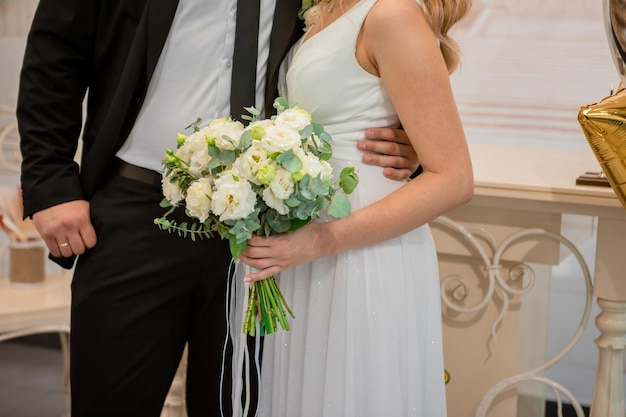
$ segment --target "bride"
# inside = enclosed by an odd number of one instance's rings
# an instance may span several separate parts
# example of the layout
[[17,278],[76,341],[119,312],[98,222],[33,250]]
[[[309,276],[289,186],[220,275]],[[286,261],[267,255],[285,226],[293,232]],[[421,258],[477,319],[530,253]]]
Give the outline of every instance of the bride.
[[[473,194],[472,168],[466,141],[449,82],[449,74],[458,66],[459,52],[446,32],[469,11],[470,0],[363,0],[324,0],[308,13],[317,17],[288,58],[282,96],[306,109],[333,137],[333,169],[338,173],[345,166],[356,166],[361,182],[350,198],[354,212],[344,219],[311,223],[295,232],[269,237],[252,237],[240,260],[259,271],[246,275],[245,281],[260,280],[279,273],[280,287],[296,314],[291,331],[282,331],[265,338],[261,375],[260,415],[270,417],[337,417],[446,416],[438,268],[436,251],[427,222],[470,200]],[[378,167],[364,165],[354,144],[369,126],[403,127],[419,157],[424,173],[406,183],[383,178]]]

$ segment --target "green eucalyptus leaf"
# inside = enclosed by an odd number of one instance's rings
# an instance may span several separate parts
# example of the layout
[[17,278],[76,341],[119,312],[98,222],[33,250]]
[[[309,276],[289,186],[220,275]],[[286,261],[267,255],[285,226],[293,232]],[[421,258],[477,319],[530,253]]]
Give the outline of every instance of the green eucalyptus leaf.
[[232,150],[224,150],[219,154],[219,159],[222,165],[228,165],[232,164],[235,160],[236,159],[236,155],[234,151]]
[[352,193],[358,184],[359,180],[358,174],[354,167],[346,167],[341,170],[340,176],[339,183],[343,191],[347,194]]
[[271,227],[274,233],[278,233],[287,232],[290,227],[290,221],[288,217],[283,215],[279,214],[273,210],[272,210],[267,213],[267,222]]
[[310,137],[313,133],[313,126],[314,125],[310,124],[306,126],[305,126],[301,132],[301,137],[302,139],[306,139]]
[[251,130],[245,130],[241,136],[240,141],[238,148],[241,149],[247,149],[250,145],[253,139],[252,132]]
[[324,146],[319,149],[319,158],[322,160],[326,161],[330,160],[333,154],[332,155],[332,150],[330,146],[326,144]]
[[290,106],[286,99],[282,97],[277,97],[279,98],[276,98],[273,105],[276,110],[277,108],[278,114],[286,109],[290,108]]
[[291,208],[292,208],[296,207],[302,203],[301,200],[300,200],[294,195],[284,201],[287,206]]
[[312,179],[308,189],[315,195],[319,196],[323,196],[328,195],[331,189],[332,184],[328,181],[322,178],[320,174]]
[[[165,198],[159,203],[160,207],[165,208],[172,207],[172,205],[168,199],[166,198]],[[167,213],[171,213],[171,211]]]
[[229,242],[229,245],[232,257],[236,260],[237,260],[240,254],[244,251],[247,246],[247,240],[242,243],[240,242],[238,243],[236,238],[233,236],[228,238]]
[[329,206],[331,202],[331,201],[327,196],[326,198],[322,198],[318,199],[317,204],[317,210],[318,212],[322,212],[326,210]]
[[315,195],[311,192],[309,188],[308,187],[306,188],[302,188],[299,193],[303,200],[309,201],[314,199],[315,197]]
[[289,232],[293,232],[304,226],[310,222],[311,218],[307,218],[309,219],[292,219],[291,221],[291,225],[289,229]]
[[221,151],[217,146],[213,145],[208,145],[207,151],[208,155],[212,158],[219,158],[219,155]]
[[185,129],[193,128],[193,131],[196,132],[200,130],[200,126],[202,122],[202,120],[201,118],[197,118],[196,121],[188,125]]
[[257,117],[260,113],[261,112],[254,107],[244,107],[244,111],[245,110],[252,115],[256,120],[256,115]]
[[324,131],[324,132],[319,133],[318,136],[324,143],[328,145],[332,145],[333,140],[330,134]]
[[277,156],[276,161],[282,165],[286,169],[290,172],[298,172],[303,168],[303,164],[301,160],[294,153],[291,149],[285,152],[284,152]]
[[298,206],[293,214],[296,218],[301,219],[306,219],[313,216],[311,215],[317,212],[317,201],[307,201]]
[[344,194],[340,193],[336,193],[333,197],[331,202],[327,210],[328,214],[336,218],[341,218],[346,217],[350,214],[351,208],[350,203],[348,199]]
[[324,132],[325,134],[324,126],[318,123],[314,122],[312,122],[311,125],[312,129],[316,136],[320,137]]

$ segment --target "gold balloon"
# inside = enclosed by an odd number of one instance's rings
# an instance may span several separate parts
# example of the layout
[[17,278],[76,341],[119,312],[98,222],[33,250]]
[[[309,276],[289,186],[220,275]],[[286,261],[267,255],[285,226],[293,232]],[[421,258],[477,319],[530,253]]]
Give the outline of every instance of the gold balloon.
[[578,119],[586,138],[611,186],[626,209],[626,90],[622,87],[616,94],[606,97],[599,103],[583,106],[579,112]]
[[[626,208],[626,92],[622,86],[615,95],[608,96],[598,103],[582,107],[578,115],[578,120],[587,139],[604,173],[623,206]],[[614,64],[622,80],[622,84],[626,82],[626,0],[603,0],[604,21],[607,38]]]

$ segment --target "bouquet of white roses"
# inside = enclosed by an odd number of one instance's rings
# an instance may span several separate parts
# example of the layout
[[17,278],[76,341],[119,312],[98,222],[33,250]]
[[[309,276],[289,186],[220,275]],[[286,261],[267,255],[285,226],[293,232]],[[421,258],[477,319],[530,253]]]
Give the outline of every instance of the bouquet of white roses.
[[[177,151],[168,149],[164,158],[163,193],[165,197],[161,205],[170,209],[154,222],[161,228],[193,239],[211,236],[215,232],[228,240],[233,258],[237,259],[253,234],[268,235],[296,230],[324,212],[336,218],[345,217],[350,213],[350,204],[345,194],[351,193],[358,183],[358,177],[353,167],[344,168],[337,179],[333,179],[332,169],[327,160],[332,156],[332,139],[320,124],[312,123],[310,114],[297,106],[291,106],[281,97],[273,103],[279,114],[269,119],[257,120],[258,111],[253,108],[245,109],[252,115],[247,126],[231,119],[218,119],[201,128],[199,120],[192,125],[194,132],[189,136],[177,134]],[[249,302],[243,329],[245,334],[255,335],[257,318],[261,335],[273,333],[277,330],[277,322],[287,331],[289,326],[285,309],[293,316],[273,277],[266,280],[256,282],[250,287]],[[178,224],[167,217],[181,204],[192,221]]]

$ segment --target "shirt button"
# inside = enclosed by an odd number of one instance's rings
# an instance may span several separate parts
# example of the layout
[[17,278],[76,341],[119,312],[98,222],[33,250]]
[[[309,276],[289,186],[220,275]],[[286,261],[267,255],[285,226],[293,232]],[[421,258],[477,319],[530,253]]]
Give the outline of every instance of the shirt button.
[[226,62],[226,66],[227,68],[231,68],[232,66],[232,60],[231,62],[230,60]]

